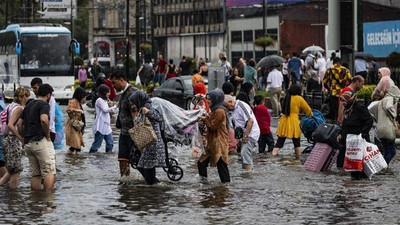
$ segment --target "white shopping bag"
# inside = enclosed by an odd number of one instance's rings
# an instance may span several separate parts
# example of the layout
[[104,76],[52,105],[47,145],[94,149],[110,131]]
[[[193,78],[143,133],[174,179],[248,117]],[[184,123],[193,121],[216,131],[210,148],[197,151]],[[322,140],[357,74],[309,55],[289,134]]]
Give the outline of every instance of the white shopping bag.
[[141,83],[140,76],[138,75],[136,76],[135,85],[141,85]]
[[366,147],[364,151],[364,155],[363,160],[364,160],[363,165],[363,170],[366,175],[371,179],[374,174],[377,173],[388,166],[385,160],[377,146],[371,143],[366,142]]

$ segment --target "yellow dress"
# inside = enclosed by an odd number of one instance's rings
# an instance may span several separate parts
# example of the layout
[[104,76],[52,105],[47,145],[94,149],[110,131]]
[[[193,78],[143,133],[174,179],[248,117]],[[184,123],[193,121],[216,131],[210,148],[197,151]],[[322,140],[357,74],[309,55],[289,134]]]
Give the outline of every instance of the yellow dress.
[[308,117],[312,116],[313,114],[311,109],[307,103],[301,96],[295,95],[296,96],[291,96],[290,115],[291,116],[284,115],[280,118],[277,130],[277,133],[276,131],[278,137],[295,138],[300,138],[301,134],[300,124],[299,117],[299,113],[302,109],[306,114]]

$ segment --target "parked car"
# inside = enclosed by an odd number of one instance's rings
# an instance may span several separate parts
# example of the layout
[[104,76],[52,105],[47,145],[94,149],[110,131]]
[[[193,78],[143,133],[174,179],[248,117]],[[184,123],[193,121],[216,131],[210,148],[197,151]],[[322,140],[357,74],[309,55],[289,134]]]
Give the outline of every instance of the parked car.
[[190,105],[193,97],[193,90],[191,76],[181,76],[179,77],[171,78],[167,80],[159,87],[155,89],[155,96],[158,97],[162,98],[171,102],[186,110],[190,109]]

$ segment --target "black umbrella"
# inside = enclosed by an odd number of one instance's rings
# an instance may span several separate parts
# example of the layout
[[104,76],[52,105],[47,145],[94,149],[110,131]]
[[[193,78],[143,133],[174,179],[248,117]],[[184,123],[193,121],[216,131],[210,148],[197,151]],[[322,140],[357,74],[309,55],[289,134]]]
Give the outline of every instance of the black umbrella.
[[258,62],[257,67],[263,67],[267,68],[272,67],[279,66],[286,61],[285,60],[285,59],[279,56],[275,55],[270,55],[263,58]]
[[371,54],[366,52],[356,52],[355,54],[355,58],[371,59],[375,57]]

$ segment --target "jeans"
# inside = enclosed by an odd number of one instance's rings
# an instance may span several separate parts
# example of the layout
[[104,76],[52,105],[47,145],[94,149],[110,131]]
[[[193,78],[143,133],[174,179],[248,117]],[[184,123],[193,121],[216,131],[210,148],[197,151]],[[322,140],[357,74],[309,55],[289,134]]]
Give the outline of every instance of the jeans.
[[113,140],[112,133],[111,133],[107,135],[102,135],[98,130],[95,134],[94,142],[93,143],[91,147],[89,152],[92,153],[97,152],[101,145],[103,140],[104,139],[106,143],[106,152],[111,152],[113,148]]
[[159,74],[159,83],[161,87],[162,83],[164,83],[166,78],[166,74]]
[[258,141],[259,149],[259,153],[261,153],[265,152],[266,145],[268,145],[268,152],[272,151],[274,147],[274,141],[272,133],[268,133],[270,134],[261,134]]
[[156,87],[156,84],[157,82],[160,83],[160,77],[159,73],[156,73],[153,78],[152,83],[153,81],[153,87]]
[[381,138],[380,140],[382,145],[384,149],[384,158],[387,164],[389,164],[392,159],[393,159],[396,154],[396,146],[394,140],[392,140]]

